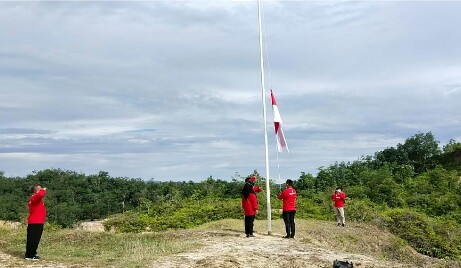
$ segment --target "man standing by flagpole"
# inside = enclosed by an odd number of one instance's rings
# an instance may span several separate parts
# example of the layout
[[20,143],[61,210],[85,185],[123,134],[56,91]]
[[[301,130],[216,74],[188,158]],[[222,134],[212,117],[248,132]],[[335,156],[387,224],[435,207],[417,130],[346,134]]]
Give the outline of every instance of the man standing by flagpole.
[[286,236],[283,238],[294,238],[295,234],[295,224],[294,220],[296,211],[296,198],[297,194],[293,186],[293,181],[289,179],[286,182],[286,189],[279,194],[278,198],[283,200],[283,209],[282,216],[285,224],[286,232]]

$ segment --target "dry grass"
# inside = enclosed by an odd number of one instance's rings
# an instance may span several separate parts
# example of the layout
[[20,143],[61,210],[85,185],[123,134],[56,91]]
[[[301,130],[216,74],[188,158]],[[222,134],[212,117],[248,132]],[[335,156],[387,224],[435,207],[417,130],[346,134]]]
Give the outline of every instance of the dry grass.
[[[63,230],[51,230],[45,231],[38,251],[45,261],[83,267],[126,267],[131,268],[142,267],[158,258],[190,249],[200,245],[194,241],[194,238],[188,235],[183,235],[184,231],[176,232],[149,233],[141,234],[122,234],[100,233],[88,232],[77,229],[70,230],[66,229]],[[19,261],[21,261],[24,253],[24,241],[26,233],[24,229],[14,230],[1,229],[0,247],[3,252],[13,256]]]
[[[297,233],[297,237],[299,242],[319,247],[325,249],[365,255],[384,261],[393,261],[404,264],[408,264],[409,267],[461,267],[461,263],[435,259],[419,254],[413,249],[403,240],[376,226],[360,223],[348,223],[346,228],[337,227],[335,222],[330,222],[314,220],[306,220],[296,219]],[[198,228],[198,230],[208,230],[213,229],[217,230],[240,231],[244,228],[242,221],[236,220],[225,220],[206,224]],[[282,220],[272,220],[272,235],[279,236],[284,235],[284,224]],[[267,221],[255,221],[255,230],[263,235],[268,233]]]

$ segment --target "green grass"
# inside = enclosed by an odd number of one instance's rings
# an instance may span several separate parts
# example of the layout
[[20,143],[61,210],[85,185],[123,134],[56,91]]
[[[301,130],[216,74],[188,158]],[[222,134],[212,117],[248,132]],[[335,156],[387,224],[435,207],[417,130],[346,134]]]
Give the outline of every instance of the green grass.
[[[168,231],[160,233],[120,234],[88,232],[76,229],[63,229],[61,230],[45,230],[39,248],[39,254],[48,261],[53,261],[62,263],[79,264],[83,266],[104,267],[142,267],[160,257],[184,251],[199,246],[199,243],[194,242],[193,235],[184,235],[182,231],[172,233]],[[17,230],[0,229],[0,246],[4,252],[22,259],[24,252],[26,232],[24,228]]]

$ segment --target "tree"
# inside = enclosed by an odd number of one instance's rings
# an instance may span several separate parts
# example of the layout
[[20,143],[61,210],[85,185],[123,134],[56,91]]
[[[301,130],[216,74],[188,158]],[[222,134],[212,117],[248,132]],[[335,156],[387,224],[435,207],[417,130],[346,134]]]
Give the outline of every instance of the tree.
[[295,181],[294,186],[297,190],[309,190],[311,191],[316,190],[315,187],[315,178],[312,174],[303,172],[302,171],[299,180]]
[[[414,135],[406,140],[404,144],[398,144],[397,149],[400,153],[408,156],[408,164],[412,164],[416,173],[419,174],[433,168],[437,165],[437,157],[442,153],[438,146],[439,141],[436,141],[432,133],[429,132],[425,134],[419,133]],[[407,164],[407,163],[398,163],[401,164]]]
[[400,150],[396,148],[392,147],[389,147],[375,154],[375,158],[379,164],[380,165],[387,163],[407,164],[409,161],[407,153],[400,148]]
[[452,139],[450,139],[448,143],[444,146],[443,147],[443,153],[447,154],[452,153],[456,151],[457,151],[461,150],[461,142],[457,142],[456,140]]

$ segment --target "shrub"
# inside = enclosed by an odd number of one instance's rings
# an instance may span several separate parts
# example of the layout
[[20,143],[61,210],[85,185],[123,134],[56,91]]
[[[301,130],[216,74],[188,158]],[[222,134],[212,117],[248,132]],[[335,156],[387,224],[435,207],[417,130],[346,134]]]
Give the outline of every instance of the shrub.
[[377,217],[383,209],[382,206],[380,207],[374,203],[367,199],[349,199],[345,202],[347,202],[347,206],[345,210],[347,214],[347,218],[350,220],[355,221],[370,222],[375,221],[380,217]]
[[220,199],[196,201],[188,199],[179,204],[171,205],[172,204],[161,205],[157,205],[157,209],[150,214],[142,213],[129,212],[112,217],[104,223],[105,229],[108,230],[114,228],[119,232],[140,232],[146,230],[158,231],[162,230],[171,229],[189,228],[198,226],[205,223],[222,219],[231,218],[239,219],[243,214],[241,207],[240,199]]
[[460,232],[455,223],[446,220],[431,218],[423,214],[406,209],[395,209],[385,212],[384,214],[387,220],[386,224],[391,232],[405,240],[414,248],[421,253],[432,257],[441,258],[460,259],[461,250],[460,245],[461,237]]
[[304,219],[311,218],[321,220],[332,220],[334,213],[332,208],[332,204],[327,204],[325,201],[317,199],[304,199],[298,198],[296,206],[297,210],[296,213],[296,217],[301,218],[306,218]]
[[138,232],[143,231],[147,227],[145,221],[141,220],[138,213],[131,212],[127,212],[127,213],[115,215],[103,223],[105,229],[108,230],[114,229],[113,228],[119,232]]

